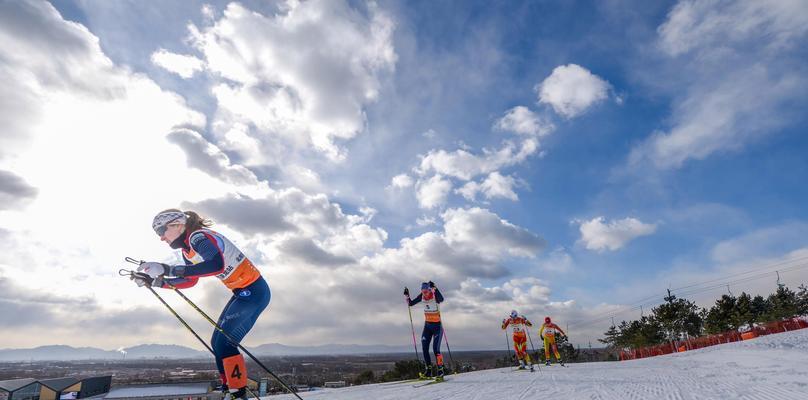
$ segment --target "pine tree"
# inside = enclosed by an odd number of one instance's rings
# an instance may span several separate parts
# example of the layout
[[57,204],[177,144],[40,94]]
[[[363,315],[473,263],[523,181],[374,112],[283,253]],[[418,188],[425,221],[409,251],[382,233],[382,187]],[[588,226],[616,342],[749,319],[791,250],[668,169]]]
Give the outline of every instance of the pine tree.
[[606,345],[610,348],[618,348],[619,346],[617,345],[619,341],[620,332],[614,324],[604,333],[604,339],[598,339],[598,341]]
[[733,296],[729,295],[724,295],[716,301],[714,306],[704,313],[704,326],[707,333],[714,334],[736,329],[738,328],[737,321],[734,317],[737,299]]
[[752,307],[752,299],[750,295],[744,292],[737,298],[735,305],[735,311],[733,317],[735,326],[742,326],[746,325],[750,328],[754,327],[755,318]]
[[798,307],[798,301],[796,293],[787,288],[785,285],[779,285],[777,291],[773,294],[769,296],[768,301],[770,303],[771,307],[768,314],[769,320],[782,320],[797,315]]
[[797,315],[808,315],[808,288],[803,284],[799,285],[799,290],[797,294],[797,300],[798,302]]
[[754,322],[758,323],[767,322],[767,316],[770,312],[771,306],[768,300],[757,294],[752,300],[751,305],[751,310]]

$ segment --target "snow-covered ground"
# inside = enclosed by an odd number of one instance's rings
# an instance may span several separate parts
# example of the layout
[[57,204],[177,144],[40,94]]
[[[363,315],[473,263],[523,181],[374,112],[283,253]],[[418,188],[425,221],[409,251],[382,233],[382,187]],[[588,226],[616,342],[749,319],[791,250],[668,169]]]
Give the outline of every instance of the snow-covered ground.
[[[300,394],[305,399],[341,400],[348,399],[397,400],[404,399],[472,400],[493,399],[586,399],[590,400],[661,399],[728,399],[765,400],[808,399],[808,328],[798,331],[766,336],[749,341],[727,344],[688,352],[632,361],[571,364],[568,369],[557,366],[543,367],[541,372],[513,372],[508,369],[487,370],[448,376],[446,382],[419,387],[413,382],[388,383],[318,391]],[[289,399],[290,395],[269,397],[275,399]]]

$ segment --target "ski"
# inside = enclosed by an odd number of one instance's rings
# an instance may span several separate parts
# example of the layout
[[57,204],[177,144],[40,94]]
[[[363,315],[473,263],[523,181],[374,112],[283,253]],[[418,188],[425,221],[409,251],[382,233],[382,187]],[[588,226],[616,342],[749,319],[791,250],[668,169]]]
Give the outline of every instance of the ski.
[[436,380],[432,380],[429,382],[423,383],[415,385],[412,386],[415,388],[417,388],[434,384],[445,382],[445,379],[434,379]]

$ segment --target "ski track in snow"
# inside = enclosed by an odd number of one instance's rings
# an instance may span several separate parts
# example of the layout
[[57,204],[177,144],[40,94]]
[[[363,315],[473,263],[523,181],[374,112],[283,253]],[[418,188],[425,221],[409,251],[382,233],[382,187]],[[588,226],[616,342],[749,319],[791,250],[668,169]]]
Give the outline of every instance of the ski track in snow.
[[[533,373],[511,371],[507,368],[448,375],[445,382],[415,388],[413,382],[390,383],[321,390],[300,394],[304,399],[321,400],[369,399],[378,400],[392,400],[420,398],[447,400],[479,400],[498,399],[521,400],[543,398],[600,400],[635,400],[648,399],[679,400],[737,399],[744,400],[775,400],[808,399],[808,328],[797,331],[766,336],[749,341],[726,344],[687,352],[632,361],[570,364],[569,369],[558,366],[544,367]],[[270,396],[269,400],[294,399],[292,395]]]

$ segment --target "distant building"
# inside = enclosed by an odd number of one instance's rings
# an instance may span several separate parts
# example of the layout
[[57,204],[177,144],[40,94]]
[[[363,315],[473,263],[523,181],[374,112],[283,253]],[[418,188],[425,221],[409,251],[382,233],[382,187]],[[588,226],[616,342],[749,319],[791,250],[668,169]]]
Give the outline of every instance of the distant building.
[[260,397],[267,395],[268,387],[268,378],[264,377],[250,376],[248,379],[247,387]]
[[102,397],[105,400],[222,400],[222,392],[212,392],[209,382],[201,383],[171,384],[154,384],[148,385],[126,386],[113,388],[107,395]]
[[325,382],[324,385],[325,388],[339,388],[346,387],[346,381],[334,381],[332,382]]
[[77,378],[71,377],[66,378],[58,378],[38,380],[41,385],[39,399],[42,400],[70,400],[77,399],[81,387],[81,383]]
[[24,379],[19,379],[0,381],[0,400],[39,400],[41,384],[37,380],[30,378],[22,378]]
[[[112,376],[101,376],[99,377],[93,377],[80,380],[77,399],[83,399],[104,394],[110,392],[111,386]],[[71,389],[69,388],[63,392],[63,393]]]
[[72,377],[37,380],[30,378],[0,381],[0,400],[69,400],[84,399],[109,393],[112,376],[102,376],[82,379]]

